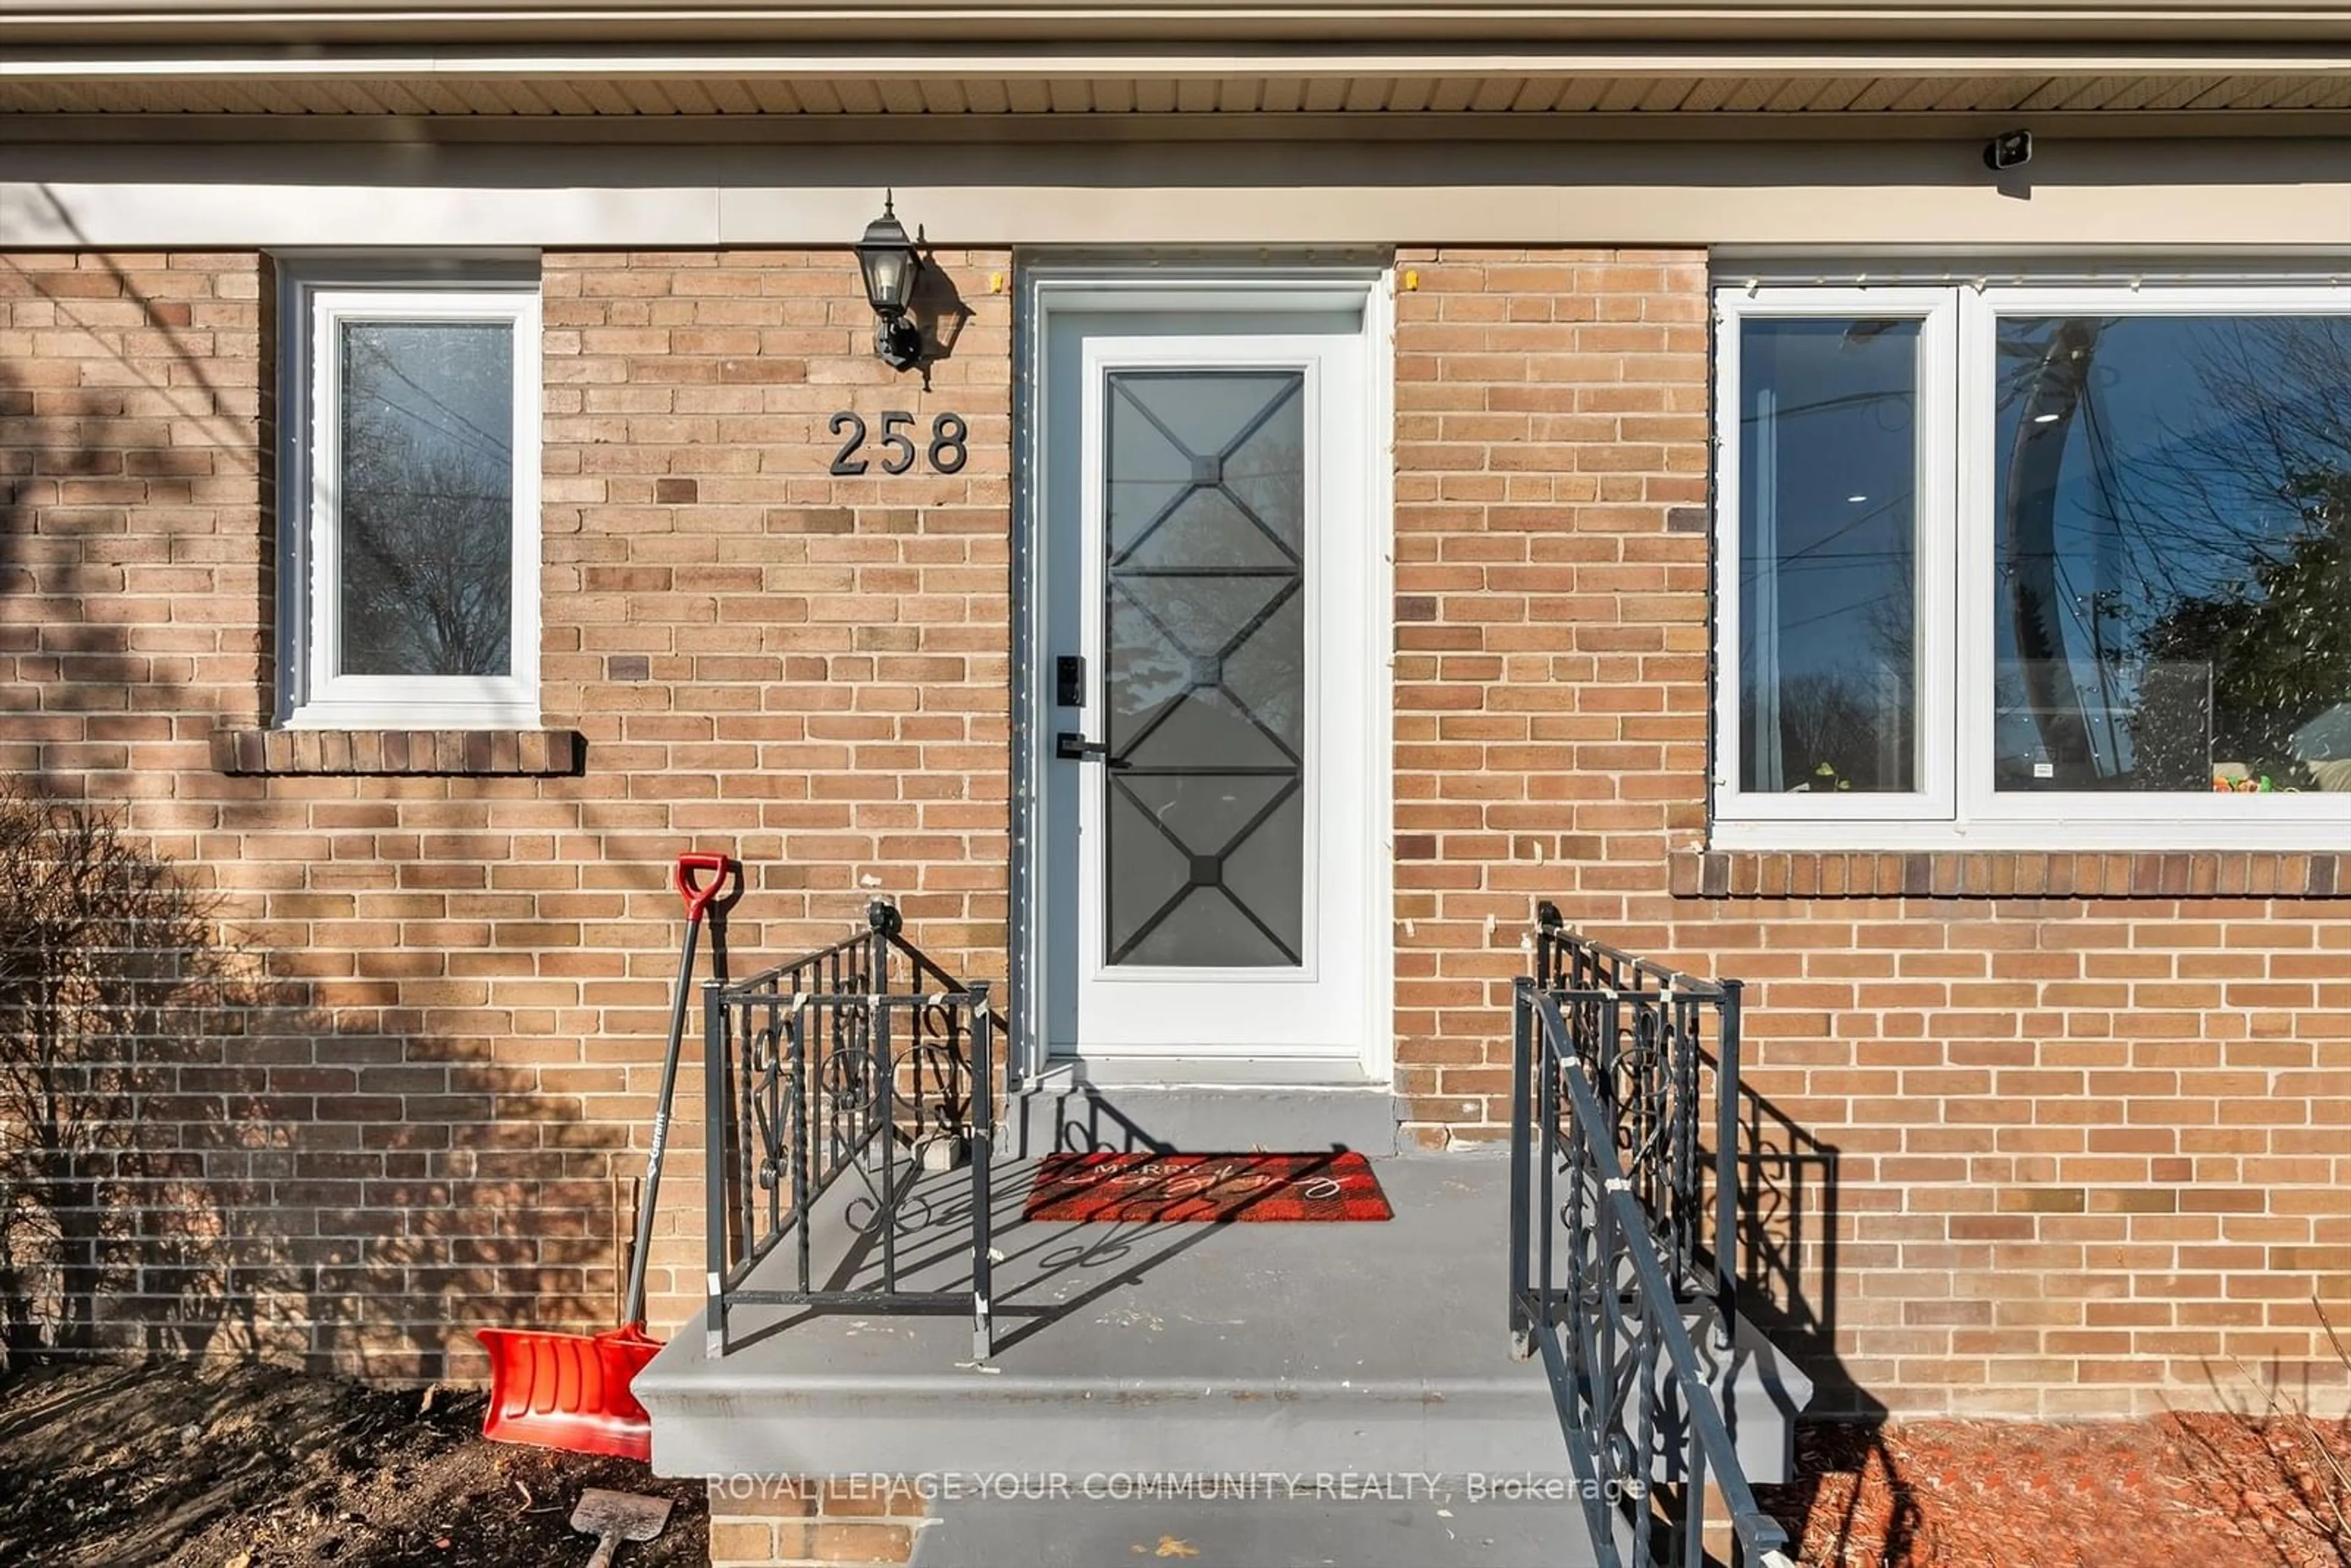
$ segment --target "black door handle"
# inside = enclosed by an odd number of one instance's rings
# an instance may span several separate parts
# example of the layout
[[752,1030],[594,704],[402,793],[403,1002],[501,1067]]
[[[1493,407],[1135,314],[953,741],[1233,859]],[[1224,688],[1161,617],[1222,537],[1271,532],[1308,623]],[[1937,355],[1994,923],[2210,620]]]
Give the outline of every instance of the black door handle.
[[1114,766],[1109,756],[1106,742],[1087,740],[1082,735],[1071,732],[1060,732],[1055,736],[1055,759],[1081,761],[1093,759],[1101,759]]

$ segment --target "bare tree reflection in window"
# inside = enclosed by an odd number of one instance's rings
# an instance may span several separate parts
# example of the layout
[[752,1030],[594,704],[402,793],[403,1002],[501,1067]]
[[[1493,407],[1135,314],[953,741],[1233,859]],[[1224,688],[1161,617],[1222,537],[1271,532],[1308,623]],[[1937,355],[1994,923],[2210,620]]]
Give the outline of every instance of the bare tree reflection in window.
[[354,322],[343,325],[340,470],[341,674],[371,675],[504,675],[511,671],[514,464],[512,434],[515,335],[504,323]]
[[1997,562],[1997,776],[2001,789],[2210,789],[2215,775],[2268,778],[2280,789],[2351,785],[2351,318],[2305,316],[2130,316],[2101,319],[2005,319],[2001,325],[2001,525]]

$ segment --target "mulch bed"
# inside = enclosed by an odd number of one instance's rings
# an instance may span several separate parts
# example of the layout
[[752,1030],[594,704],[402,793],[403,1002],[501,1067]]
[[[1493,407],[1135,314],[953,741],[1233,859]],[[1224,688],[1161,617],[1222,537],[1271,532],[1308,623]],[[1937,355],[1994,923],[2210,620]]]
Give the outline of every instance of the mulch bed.
[[486,1398],[480,1392],[380,1388],[265,1366],[158,1365],[37,1367],[0,1382],[0,1568],[84,1568],[132,1563],[211,1568],[530,1568],[586,1561],[593,1542],[570,1531],[568,1519],[585,1486],[669,1496],[677,1504],[662,1539],[622,1549],[620,1568],[704,1568],[707,1562],[706,1501],[699,1481],[659,1481],[640,1463],[486,1443],[479,1437]]
[[[384,1389],[268,1367],[161,1365],[40,1367],[0,1383],[0,1568],[87,1568],[130,1563],[211,1568],[522,1568],[585,1561],[590,1543],[568,1528],[570,1511],[586,1486],[669,1495],[677,1507],[661,1541],[623,1549],[622,1568],[702,1568],[707,1560],[707,1512],[699,1482],[657,1480],[637,1463],[482,1442],[480,1392]],[[2137,1422],[2054,1426],[1973,1420],[1807,1427],[1799,1433],[1800,1482],[1763,1491],[1763,1501],[1796,1535],[1806,1568],[2351,1568],[2351,1531],[2334,1509],[2346,1491],[2300,1426],[2190,1413]],[[2351,1469],[2351,1421],[2319,1427],[2336,1460]]]
[[[2350,1495],[2299,1423],[2177,1413],[2148,1420],[2060,1426],[1958,1420],[1803,1427],[1798,1437],[1800,1482],[1762,1491],[1762,1501],[1799,1541],[1804,1568],[2337,1568],[2351,1567]],[[2319,1422],[2318,1432],[2337,1463],[2351,1470],[2351,1422]]]

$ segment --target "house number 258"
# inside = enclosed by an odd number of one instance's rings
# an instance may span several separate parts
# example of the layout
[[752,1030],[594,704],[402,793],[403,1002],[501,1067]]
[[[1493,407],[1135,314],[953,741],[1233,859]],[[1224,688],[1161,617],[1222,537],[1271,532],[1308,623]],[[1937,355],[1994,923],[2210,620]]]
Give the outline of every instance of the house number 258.
[[[941,413],[931,422],[928,444],[920,453],[933,472],[950,475],[959,472],[967,461],[968,428],[965,419],[955,413]],[[908,433],[916,422],[916,415],[904,411],[887,411],[882,413],[877,444],[884,455],[879,462],[883,474],[904,475],[914,468],[919,456],[915,435]],[[828,426],[832,434],[842,439],[829,470],[834,476],[859,476],[868,471],[869,460],[862,453],[870,434],[864,417],[846,410],[831,414]]]

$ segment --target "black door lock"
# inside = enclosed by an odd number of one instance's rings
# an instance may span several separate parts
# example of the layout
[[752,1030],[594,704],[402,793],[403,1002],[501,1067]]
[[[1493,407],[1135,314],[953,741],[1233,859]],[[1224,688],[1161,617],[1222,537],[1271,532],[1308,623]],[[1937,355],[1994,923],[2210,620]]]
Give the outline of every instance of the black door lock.
[[1061,706],[1080,707],[1086,706],[1086,674],[1084,657],[1077,655],[1060,655],[1055,661],[1056,705]]
[[1099,758],[1109,762],[1108,748],[1105,742],[1087,740],[1081,734],[1061,731],[1055,736],[1055,759],[1081,761]]

